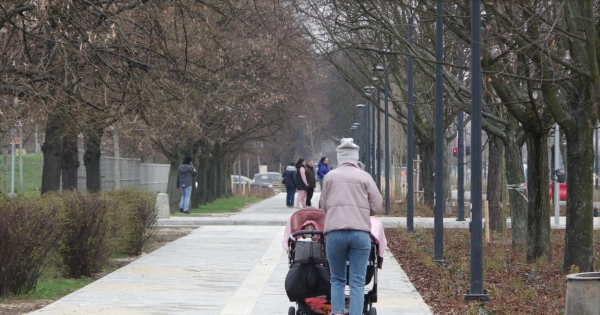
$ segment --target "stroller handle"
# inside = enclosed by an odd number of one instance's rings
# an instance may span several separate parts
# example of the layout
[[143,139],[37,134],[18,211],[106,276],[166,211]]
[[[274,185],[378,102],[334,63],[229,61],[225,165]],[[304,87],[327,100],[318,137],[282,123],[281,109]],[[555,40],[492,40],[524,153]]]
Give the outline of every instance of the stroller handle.
[[324,239],[325,233],[321,230],[300,230],[293,233],[292,233],[288,239],[288,247],[290,247],[292,242],[295,241],[297,236],[305,235],[309,235],[313,236],[318,235],[323,236],[320,238],[320,242],[324,243]]
[[[291,242],[294,241],[297,236],[306,235],[310,235],[312,236],[317,235],[321,235],[321,241],[324,242],[324,238],[325,234],[323,230],[300,230],[291,234],[288,240],[288,246],[291,245]],[[369,233],[372,243],[379,245],[379,242],[377,238],[371,233]]]

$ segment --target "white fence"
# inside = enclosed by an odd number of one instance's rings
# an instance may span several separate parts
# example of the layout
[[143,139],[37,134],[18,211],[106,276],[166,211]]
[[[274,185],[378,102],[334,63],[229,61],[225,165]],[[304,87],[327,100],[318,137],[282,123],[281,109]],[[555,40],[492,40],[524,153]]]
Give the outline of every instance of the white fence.
[[[133,188],[154,193],[166,193],[167,188],[170,164],[155,164],[141,163],[139,159],[120,158],[120,188]],[[100,160],[101,191],[109,191],[115,189],[116,182],[115,175],[115,158],[104,156],[102,153]],[[79,160],[80,166],[78,169],[78,189],[82,190],[86,189],[86,172],[83,160],[83,151],[79,150]]]

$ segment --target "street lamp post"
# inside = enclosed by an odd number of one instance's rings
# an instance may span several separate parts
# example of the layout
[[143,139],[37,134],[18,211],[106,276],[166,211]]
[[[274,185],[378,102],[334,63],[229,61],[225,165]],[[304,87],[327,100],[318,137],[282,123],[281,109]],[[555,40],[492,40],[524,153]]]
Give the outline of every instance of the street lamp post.
[[[414,84],[413,67],[413,58],[409,55],[407,59],[407,166],[406,179],[408,191],[406,198],[407,202],[407,228],[409,232],[414,232],[414,122],[413,95]],[[409,45],[413,45],[413,23],[412,16],[409,20],[408,33]]]
[[368,100],[367,104],[366,127],[366,169],[369,174],[374,178],[374,157],[373,153],[372,146],[374,146],[374,113],[375,107],[373,101],[373,95],[377,89],[373,86],[365,86],[364,89],[366,92],[365,96],[366,96]]
[[297,117],[301,119],[301,148],[300,153],[302,158],[306,159],[306,155],[304,143],[304,122],[305,116],[301,115]]
[[[362,138],[359,134],[365,132],[361,129],[365,129],[364,128],[357,130],[357,134],[355,134],[354,139],[355,143],[361,147],[365,146],[364,145]],[[363,113],[364,109],[366,108],[366,104],[356,104],[356,109],[361,109],[358,119],[361,120]],[[356,117],[354,117],[354,122],[359,124],[356,126],[360,128],[360,124],[366,125],[362,122],[364,121],[358,122],[357,121]],[[359,154],[359,159],[361,159],[360,155],[360,151]],[[354,114],[355,114],[356,110],[355,109]]]
[[356,135],[358,128],[359,127],[353,124],[350,128],[350,130],[352,133],[352,137],[355,138],[356,138]]
[[379,65],[376,67],[378,71],[382,71],[384,78],[384,125],[385,123],[384,131],[385,151],[384,155],[385,183],[385,214],[389,216],[390,208],[390,162],[389,139],[389,81],[388,72],[391,61],[385,68]]
[[[376,135],[378,135],[378,132],[376,132],[376,125],[378,125],[378,121],[375,120],[375,116],[379,117],[379,112],[377,107],[379,104],[379,90],[372,86],[371,87],[371,94],[374,94],[377,90],[377,96],[372,95],[374,98],[372,106],[371,115],[372,122],[371,133],[371,147],[370,149],[372,169],[372,175],[379,188],[379,183],[377,179],[377,170],[379,167],[379,161],[376,157],[376,150],[378,149],[378,145]],[[372,80],[374,84],[378,84],[380,80],[376,77],[373,77]],[[375,107],[375,100],[377,105]]]
[[443,57],[443,4],[441,0],[436,1],[436,38],[435,55],[436,59],[435,72],[435,156],[434,189],[435,198],[434,207],[434,261],[439,262],[445,261],[443,253],[444,248],[443,239],[443,221],[444,199],[443,183],[444,175],[443,155],[444,153],[444,136],[443,85],[443,69],[442,65]]
[[360,123],[356,122],[351,126],[351,130],[353,130],[354,134],[353,132],[353,137],[356,141],[358,132],[360,125]]
[[470,227],[470,239],[471,243],[470,258],[470,288],[467,292],[464,297],[466,301],[488,301],[490,297],[483,288],[482,215],[482,175],[480,171],[482,168],[481,158],[482,138],[481,124],[482,116],[482,81],[481,58],[481,0],[472,0],[471,5],[471,107],[471,170],[478,170],[472,172],[471,196],[472,212]]

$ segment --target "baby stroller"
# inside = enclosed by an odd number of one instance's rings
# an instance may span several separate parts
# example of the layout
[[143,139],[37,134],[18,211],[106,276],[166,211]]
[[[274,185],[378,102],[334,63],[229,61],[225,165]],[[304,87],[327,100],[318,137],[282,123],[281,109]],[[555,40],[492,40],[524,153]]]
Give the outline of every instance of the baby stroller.
[[[296,307],[290,306],[287,315],[312,315],[331,314],[330,295],[329,268],[325,252],[325,245],[326,239],[323,231],[324,221],[324,216],[321,210],[313,208],[304,208],[293,213],[287,223],[282,245],[288,251],[288,255],[290,268],[286,277],[285,284],[286,292],[291,302],[296,302]],[[377,269],[382,267],[382,253],[385,248],[385,238],[381,222],[376,218],[372,217],[371,251],[368,262],[365,285],[373,283],[372,288],[365,295],[364,300],[363,315],[376,315],[376,308],[371,305],[377,301]],[[346,306],[350,302],[347,294],[346,299]],[[383,240],[383,243],[379,242],[378,238]],[[377,233],[372,233],[374,228]],[[383,250],[379,250],[383,244]]]

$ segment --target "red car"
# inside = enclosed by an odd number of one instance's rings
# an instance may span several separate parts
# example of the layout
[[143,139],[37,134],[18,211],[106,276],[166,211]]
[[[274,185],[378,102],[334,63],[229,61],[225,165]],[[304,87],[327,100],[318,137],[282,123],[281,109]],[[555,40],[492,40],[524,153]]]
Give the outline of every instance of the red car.
[[[566,201],[567,195],[567,190],[566,183],[559,183],[559,200],[562,201]],[[550,183],[549,186],[549,198],[552,199],[553,197],[553,183]]]

